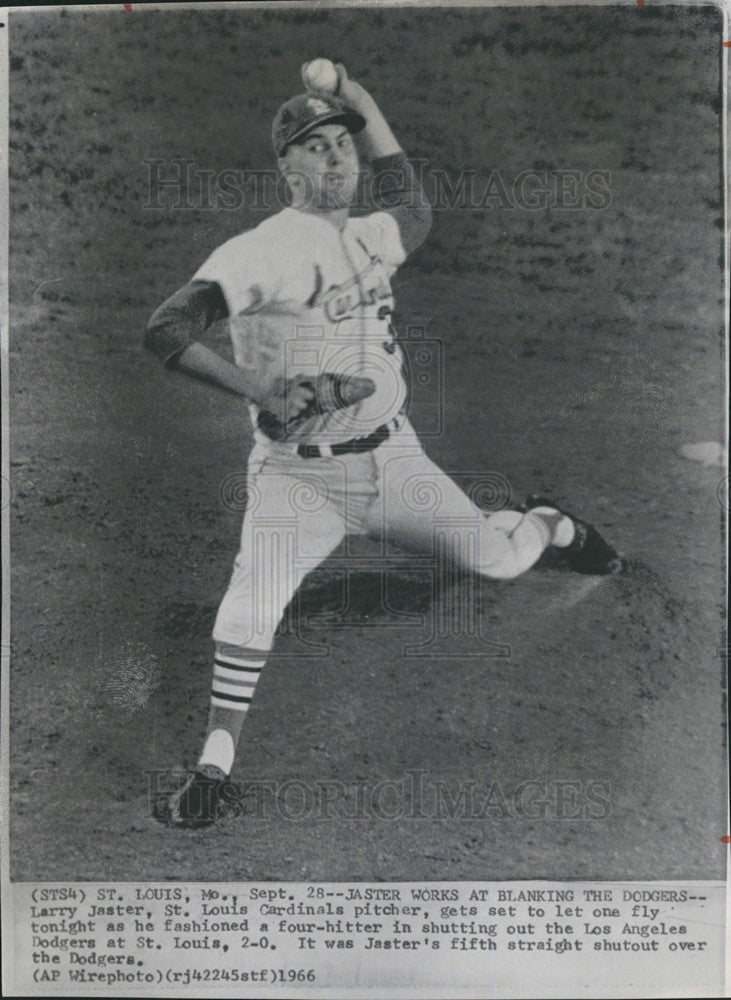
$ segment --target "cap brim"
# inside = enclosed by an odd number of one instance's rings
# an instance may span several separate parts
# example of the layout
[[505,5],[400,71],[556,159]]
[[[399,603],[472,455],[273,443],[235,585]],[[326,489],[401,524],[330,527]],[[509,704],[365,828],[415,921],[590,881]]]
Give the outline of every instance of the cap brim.
[[308,124],[288,138],[286,144],[280,148],[278,155],[282,155],[289,146],[301,139],[321,125],[342,123],[352,135],[363,130],[367,124],[365,118],[353,109],[327,114]]

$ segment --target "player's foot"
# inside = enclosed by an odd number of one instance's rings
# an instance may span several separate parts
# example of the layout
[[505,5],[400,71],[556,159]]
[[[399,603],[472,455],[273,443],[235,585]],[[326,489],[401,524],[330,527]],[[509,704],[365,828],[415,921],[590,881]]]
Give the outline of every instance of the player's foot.
[[572,514],[560,508],[551,500],[535,494],[531,494],[521,509],[527,511],[540,507],[549,507],[570,519],[574,528],[574,537],[569,544],[555,549],[563,562],[576,572],[591,575],[606,575],[620,573],[626,568],[626,563],[616,550],[605,540],[593,526]]
[[206,767],[191,774],[181,788],[172,793],[160,795],[153,808],[153,817],[168,826],[187,829],[196,829],[209,826],[221,815],[224,798],[222,791],[224,786],[231,787],[231,783],[224,773],[217,768]]

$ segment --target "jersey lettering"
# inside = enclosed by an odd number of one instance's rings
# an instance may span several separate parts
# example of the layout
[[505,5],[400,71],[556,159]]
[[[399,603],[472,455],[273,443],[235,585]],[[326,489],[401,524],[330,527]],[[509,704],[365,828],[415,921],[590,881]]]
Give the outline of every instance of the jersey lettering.
[[[314,305],[323,309],[328,319],[334,323],[353,316],[359,307],[372,305],[381,300],[392,300],[392,294],[390,285],[384,276],[381,259],[372,256],[366,268],[339,285],[332,285],[324,292],[314,297]],[[383,313],[384,306],[378,312],[378,318],[382,319],[392,310],[388,306],[388,313]]]

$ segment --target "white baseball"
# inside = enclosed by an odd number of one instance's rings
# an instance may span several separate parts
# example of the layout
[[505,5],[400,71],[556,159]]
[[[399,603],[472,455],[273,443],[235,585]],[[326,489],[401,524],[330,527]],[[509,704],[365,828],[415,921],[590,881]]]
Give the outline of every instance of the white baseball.
[[312,89],[330,93],[334,93],[337,89],[339,81],[336,69],[334,65],[330,60],[323,58],[318,58],[309,62],[304,69],[305,85]]

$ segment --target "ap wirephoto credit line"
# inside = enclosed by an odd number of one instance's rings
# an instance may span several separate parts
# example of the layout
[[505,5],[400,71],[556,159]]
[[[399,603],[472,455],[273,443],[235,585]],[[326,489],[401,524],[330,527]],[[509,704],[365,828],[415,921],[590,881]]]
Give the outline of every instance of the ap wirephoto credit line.
[[726,213],[727,5],[647,3],[500,5],[165,3],[8,7],[0,15],[7,100],[7,290],[3,328],[3,758],[2,789],[3,993],[9,996],[536,997],[723,996],[728,844],[726,665],[728,226]]

